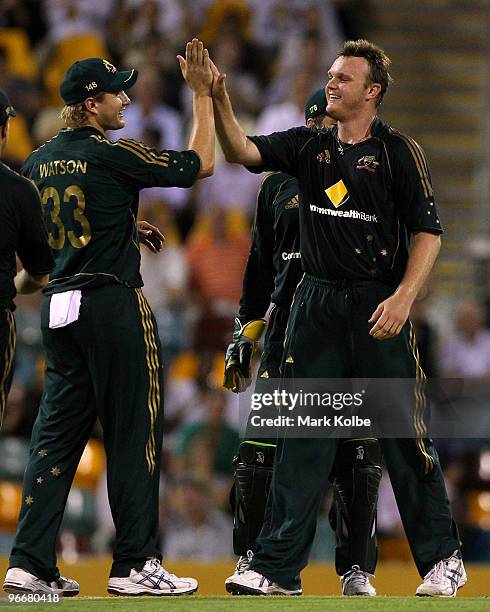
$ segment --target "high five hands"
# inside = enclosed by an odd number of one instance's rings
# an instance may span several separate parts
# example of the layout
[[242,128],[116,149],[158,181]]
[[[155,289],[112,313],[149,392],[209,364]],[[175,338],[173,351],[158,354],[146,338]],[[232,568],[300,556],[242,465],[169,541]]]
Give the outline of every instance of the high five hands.
[[194,38],[186,44],[185,54],[185,58],[180,55],[177,56],[183,76],[186,81],[195,94],[201,96],[211,96],[212,92],[213,78],[213,74],[211,70],[211,64],[208,51],[200,40]]

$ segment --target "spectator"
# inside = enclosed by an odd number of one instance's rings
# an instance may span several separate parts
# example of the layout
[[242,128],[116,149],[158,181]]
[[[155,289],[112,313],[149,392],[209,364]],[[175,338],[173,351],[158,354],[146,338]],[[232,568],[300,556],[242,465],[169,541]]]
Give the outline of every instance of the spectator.
[[261,91],[256,75],[250,70],[249,55],[246,51],[246,42],[231,31],[225,32],[216,38],[211,51],[213,59],[223,72],[228,74],[227,87],[236,104],[236,110],[238,114],[256,115],[262,106],[262,98]]
[[[187,425],[183,425],[177,433],[178,440],[177,449],[177,471],[182,474],[193,472],[204,480],[206,476],[211,477],[212,473],[224,477],[231,477],[232,469],[232,461],[240,439],[237,431],[228,425],[225,419],[226,395],[224,389],[219,388],[215,389],[207,389],[202,396],[202,400],[204,408],[204,413],[201,420]],[[206,463],[205,456],[211,457],[211,463],[207,472],[203,473],[201,462]]]
[[456,313],[455,324],[455,334],[449,340],[443,350],[441,361],[442,375],[447,378],[467,377],[472,378],[482,378],[490,376],[490,330],[484,327],[485,317],[485,310],[482,304],[472,301],[465,301],[459,305]]
[[313,84],[312,77],[308,72],[302,71],[298,71],[294,76],[291,84],[286,95],[281,102],[266,107],[260,115],[257,121],[255,132],[258,134],[268,134],[276,131],[280,131],[289,129],[293,126],[302,126],[304,123],[304,106],[306,100],[314,88]]
[[144,218],[151,223],[164,230],[166,239],[163,250],[156,255],[145,249],[141,249],[141,272],[145,288],[145,294],[156,319],[162,343],[164,368],[168,368],[175,354],[185,349],[187,344],[187,302],[188,268],[186,259],[173,218],[172,211],[162,202],[155,202],[152,207],[145,206]]
[[240,209],[248,218],[252,218],[255,208],[258,188],[262,179],[259,175],[251,173],[240,166],[226,163],[222,159],[217,162],[213,176],[198,186],[197,195],[197,201],[201,210],[205,211],[210,205],[219,207],[224,210],[231,209]]
[[0,46],[0,88],[11,93],[10,98],[13,105],[17,112],[20,112],[25,118],[29,127],[31,127],[35,117],[39,111],[41,106],[41,94],[38,82],[20,75],[10,73],[6,49]]
[[218,509],[213,508],[208,489],[205,483],[190,479],[186,479],[176,484],[170,492],[168,496],[171,502],[170,522],[172,527],[166,534],[163,552],[165,559],[191,559],[195,561],[206,561],[230,559],[232,550],[231,543],[232,523],[231,519]]
[[126,126],[116,134],[118,138],[132,138],[143,141],[145,130],[152,130],[160,135],[156,148],[161,149],[182,150],[184,141],[183,136],[182,122],[179,113],[162,103],[161,98],[162,84],[158,73],[153,67],[148,67],[140,71],[134,90],[134,99],[125,111]]
[[65,39],[78,34],[97,33],[103,38],[105,37],[105,30],[104,28],[106,21],[114,11],[115,7],[115,0],[83,0],[44,0],[43,4],[44,10],[44,15],[48,29],[48,37],[51,44],[55,44]]
[[196,325],[195,345],[210,350],[221,350],[226,344],[226,337],[231,327],[241,291],[242,276],[250,244],[249,232],[238,221],[233,228],[233,221],[240,217],[230,212],[226,215],[220,207],[212,207],[202,217],[201,222],[197,223],[187,241],[186,251],[190,272],[190,286],[199,302],[201,307],[200,321]]
[[186,13],[182,3],[175,0],[127,0],[126,6],[131,20],[130,44],[138,46],[142,43],[149,37],[156,36],[160,38],[164,38],[167,46],[174,48],[183,40],[185,40],[185,17]]

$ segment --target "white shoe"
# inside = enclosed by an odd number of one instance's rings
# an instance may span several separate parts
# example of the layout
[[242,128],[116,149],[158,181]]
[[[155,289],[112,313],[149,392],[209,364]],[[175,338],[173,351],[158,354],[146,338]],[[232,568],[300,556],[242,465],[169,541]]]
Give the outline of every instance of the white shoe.
[[247,570],[238,574],[236,573],[225,581],[225,585],[228,592],[234,595],[302,595],[302,589],[294,590],[289,590],[282,587],[276,583],[271,581],[261,574],[252,570]]
[[253,554],[252,550],[248,550],[246,554],[239,556],[237,564],[233,575],[226,579],[225,585],[233,579],[234,577],[243,573],[246,571],[250,570],[250,565],[253,558]]
[[22,594],[26,593],[39,594],[55,594],[66,597],[72,597],[78,595],[80,590],[79,584],[74,580],[65,578],[61,576],[59,580],[51,582],[44,581],[38,578],[34,575],[21,568],[10,568],[7,572],[3,586],[4,591],[8,593]]
[[[250,565],[253,558],[253,552],[249,549],[246,554],[239,557],[234,573],[234,574],[229,577],[225,580],[225,588],[228,592],[234,592],[233,590],[229,591],[228,585],[233,583],[235,578],[246,572],[250,570]],[[233,594],[239,594],[238,592]]]
[[192,594],[198,589],[198,581],[190,577],[180,578],[164,569],[157,558],[153,558],[148,560],[140,571],[132,569],[128,577],[113,577],[108,580],[108,592],[115,595],[134,596],[142,595],[167,596],[173,596],[185,594]]
[[347,572],[341,577],[342,595],[347,596],[376,596],[376,590],[371,584],[369,578],[374,576],[366,572],[362,571],[358,565],[354,565],[351,570]]
[[451,597],[455,597],[458,589],[462,587],[467,582],[467,578],[460,552],[456,550],[451,557],[439,561],[427,574],[424,578],[424,582],[416,589],[416,596]]

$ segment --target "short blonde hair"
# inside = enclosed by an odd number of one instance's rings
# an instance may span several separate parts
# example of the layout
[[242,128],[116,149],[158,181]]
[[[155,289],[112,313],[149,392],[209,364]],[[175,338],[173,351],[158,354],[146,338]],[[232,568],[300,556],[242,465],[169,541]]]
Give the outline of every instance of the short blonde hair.
[[[60,116],[66,126],[71,128],[80,127],[87,123],[88,115],[87,109],[85,105],[85,101],[72,105],[63,106]],[[97,101],[101,101],[105,95],[105,92],[101,92],[92,98]]]

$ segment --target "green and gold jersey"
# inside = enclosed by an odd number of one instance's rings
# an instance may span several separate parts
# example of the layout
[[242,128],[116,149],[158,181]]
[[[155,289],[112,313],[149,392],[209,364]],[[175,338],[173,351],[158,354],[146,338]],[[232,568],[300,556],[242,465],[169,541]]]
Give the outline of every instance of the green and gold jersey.
[[297,177],[300,193],[300,248],[303,270],[312,276],[330,280],[351,280],[374,279],[389,285],[398,285],[405,271],[410,250],[410,235],[419,232],[441,234],[442,230],[435,204],[429,169],[424,152],[414,140],[386,125],[378,117],[372,125],[370,138],[349,146],[339,141],[336,127],[323,130],[313,130],[302,127],[265,136],[248,137],[258,146],[264,164],[263,168],[248,168],[253,171],[278,170]]
[[265,177],[258,193],[255,219],[252,234],[252,243],[244,275],[242,295],[240,301],[239,319],[243,323],[264,317],[271,302],[283,307],[289,308],[297,285],[302,275],[299,247],[299,205],[298,184],[295,178],[283,173],[273,173]]
[[16,253],[20,259],[25,270],[33,276],[43,276],[53,270],[53,260],[42,215],[39,193],[34,184],[30,181],[16,173],[0,161],[0,181],[2,188],[2,195],[0,199],[0,309],[7,308],[13,311],[15,307],[13,300],[16,294],[14,279],[16,275]]
[[189,187],[196,181],[200,168],[200,159],[194,151],[156,151],[137,141],[126,139],[110,141],[91,125],[74,129],[63,129],[52,139],[31,154],[21,170],[24,175],[34,180],[40,191],[48,233],[55,260],[55,266],[45,293],[50,294],[77,288],[91,287],[113,282],[121,283],[129,287],[139,287],[143,285],[140,273],[140,256],[136,222],[140,189],[148,187]]

